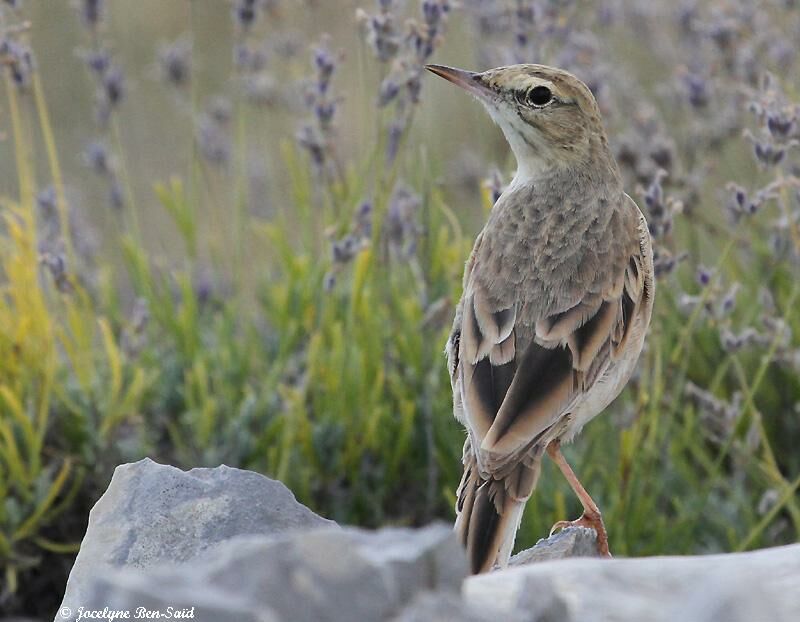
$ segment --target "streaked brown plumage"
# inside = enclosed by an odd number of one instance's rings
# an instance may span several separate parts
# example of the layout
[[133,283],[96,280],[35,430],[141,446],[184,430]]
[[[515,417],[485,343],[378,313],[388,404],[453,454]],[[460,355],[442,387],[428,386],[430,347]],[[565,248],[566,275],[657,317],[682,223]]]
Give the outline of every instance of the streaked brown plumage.
[[480,100],[503,131],[518,161],[516,178],[498,200],[475,243],[464,273],[463,290],[446,350],[454,395],[454,414],[468,432],[463,455],[464,473],[457,492],[456,528],[465,545],[474,573],[507,564],[524,507],[536,486],[543,454],[548,451],[562,470],[585,507],[581,523],[595,527],[601,552],[608,553],[606,536],[599,511],[560,455],[560,441],[570,441],[588,420],[600,413],[618,394],[629,379],[641,351],[652,308],[654,288],[650,239],[644,216],[623,189],[619,170],[610,152],[597,105],[587,86],[566,71],[540,65],[519,65],[475,73],[439,66],[428,66],[431,71],[470,91]]

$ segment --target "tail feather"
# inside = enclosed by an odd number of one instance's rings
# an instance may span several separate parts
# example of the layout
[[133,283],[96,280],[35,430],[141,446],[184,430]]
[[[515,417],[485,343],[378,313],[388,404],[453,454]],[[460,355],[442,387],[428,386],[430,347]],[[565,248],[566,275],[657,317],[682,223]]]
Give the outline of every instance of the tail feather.
[[457,492],[457,516],[455,529],[461,542],[465,546],[471,570],[475,574],[488,571],[496,564],[503,567],[508,563],[526,502],[532,493],[538,478],[539,461],[528,464],[520,463],[503,479],[488,479],[481,476],[473,456],[468,456],[465,451],[465,470]]

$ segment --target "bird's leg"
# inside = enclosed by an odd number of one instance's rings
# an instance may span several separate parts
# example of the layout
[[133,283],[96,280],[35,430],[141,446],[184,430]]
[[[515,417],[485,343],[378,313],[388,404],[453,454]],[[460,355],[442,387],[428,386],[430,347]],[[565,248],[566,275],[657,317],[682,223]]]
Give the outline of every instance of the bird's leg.
[[580,526],[592,528],[597,533],[597,545],[601,556],[611,557],[608,544],[608,538],[601,514],[596,504],[581,484],[569,464],[561,453],[559,440],[554,440],[547,446],[547,453],[559,468],[582,504],[584,511],[581,517],[574,521],[560,521],[551,528],[551,534],[560,529],[571,526]]

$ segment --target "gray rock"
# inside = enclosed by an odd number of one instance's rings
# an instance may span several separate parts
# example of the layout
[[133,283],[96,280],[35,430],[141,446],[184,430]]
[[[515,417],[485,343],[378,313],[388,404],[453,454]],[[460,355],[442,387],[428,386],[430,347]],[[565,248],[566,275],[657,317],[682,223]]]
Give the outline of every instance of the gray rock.
[[596,540],[596,534],[594,530],[582,527],[569,527],[547,538],[539,540],[534,546],[513,556],[508,565],[515,566],[575,557],[599,557]]
[[794,609],[791,613],[781,603],[788,595],[776,593],[771,596],[769,588],[765,590],[763,585],[752,586],[749,575],[729,569],[722,569],[719,573],[702,580],[693,588],[688,588],[686,599],[678,601],[669,607],[668,620],[692,620],[692,622],[751,622],[763,620],[775,621],[786,620],[797,621],[800,617],[800,608]]
[[254,473],[223,467],[185,472],[147,460],[117,468],[109,488],[92,511],[87,532],[56,621],[74,620],[81,609],[128,612],[129,619],[190,619],[200,622],[246,622],[363,621],[424,622],[459,620],[466,622],[591,622],[595,620],[671,622],[679,620],[745,622],[764,620],[775,622],[800,620],[800,545],[729,555],[598,560],[594,531],[571,527],[515,556],[508,569],[468,578],[465,555],[449,524],[417,529],[386,529],[375,532],[340,528],[297,503],[286,486]]
[[796,621],[800,612],[800,544],[746,553],[691,557],[659,557],[636,559],[596,559],[582,558],[520,566],[502,571],[468,578],[464,583],[463,592],[467,603],[478,605],[489,602],[510,613],[522,609],[538,622],[557,620],[565,622],[598,620],[668,622],[679,620],[710,622],[714,620],[752,621],[757,620]]
[[86,605],[90,609],[111,608],[129,610],[144,605],[148,610],[165,611],[168,606],[195,607],[193,619],[198,622],[223,620],[346,621],[376,621],[389,619],[398,613],[420,593],[437,591],[457,599],[467,569],[466,558],[448,525],[434,525],[419,530],[389,529],[372,532],[355,529],[324,529],[272,538],[257,536],[240,536],[223,543],[187,564],[146,570],[126,569],[111,571],[96,579]]
[[528,622],[529,618],[524,612],[518,611],[513,612],[497,610],[487,603],[479,606],[469,605],[458,594],[426,592],[419,595],[396,617],[392,618],[392,622],[445,622],[449,621],[468,622]]
[[[89,597],[81,607],[89,611],[101,611],[105,609],[129,613],[127,619],[162,619],[166,616],[170,619],[184,619],[202,622],[281,622],[268,607],[256,612],[250,603],[235,595],[210,585],[199,586],[188,584],[175,574],[157,571],[152,573],[128,569],[114,569],[106,576],[97,578],[93,581]],[[81,610],[73,610],[76,615]]]
[[[117,467],[107,490],[91,511],[87,531],[68,582],[62,606],[75,611],[88,600],[91,581],[113,568],[124,567],[145,569],[158,564],[187,562],[215,544],[243,534],[279,535],[293,530],[335,525],[297,502],[292,492],[281,483],[252,472],[222,466],[215,468],[197,468],[186,472],[145,459],[138,462]],[[57,616],[56,620],[62,622],[73,618]]]

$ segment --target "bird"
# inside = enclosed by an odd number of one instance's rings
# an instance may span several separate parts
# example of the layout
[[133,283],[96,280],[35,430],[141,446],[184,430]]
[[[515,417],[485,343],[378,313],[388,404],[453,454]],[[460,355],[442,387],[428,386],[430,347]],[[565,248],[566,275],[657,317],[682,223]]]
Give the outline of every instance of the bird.
[[652,248],[647,222],[634,200],[624,192],[622,174],[612,154],[597,102],[587,85],[566,70],[538,64],[520,64],[475,72],[439,65],[426,65],[426,69],[464,89],[479,100],[502,131],[516,159],[517,171],[510,184],[495,202],[465,264],[462,293],[445,350],[452,389],[454,415],[466,428],[462,477],[456,492],[455,530],[466,551],[472,574],[507,566],[525,506],[535,488],[545,453],[555,462],[583,506],[583,515],[575,521],[559,521],[550,532],[573,525],[595,529],[599,554],[610,557],[608,538],[599,508],[581,484],[561,452],[561,445],[571,441],[587,422],[606,409],[626,385],[637,364],[651,318],[655,291]]

